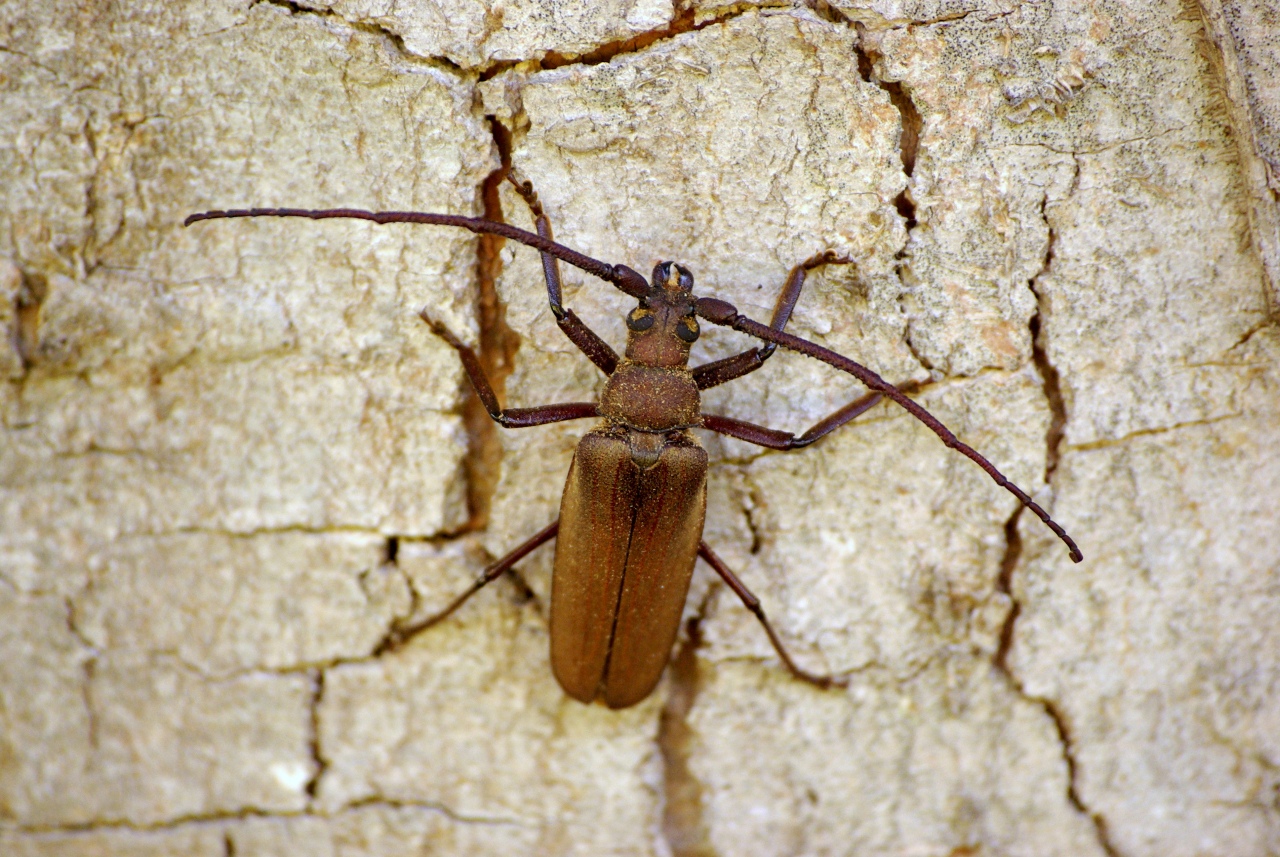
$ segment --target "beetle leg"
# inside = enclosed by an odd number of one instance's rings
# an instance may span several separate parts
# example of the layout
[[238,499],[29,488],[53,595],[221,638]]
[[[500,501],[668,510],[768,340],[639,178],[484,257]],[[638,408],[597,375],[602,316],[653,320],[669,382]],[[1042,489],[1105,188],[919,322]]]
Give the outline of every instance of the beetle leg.
[[[710,388],[744,376],[758,369],[772,354],[776,348],[775,343],[762,345],[721,360],[692,368],[695,381],[700,390]],[[851,261],[828,250],[813,256],[792,268],[776,302],[770,324],[771,329],[780,331],[784,329],[800,296],[809,270],[830,263],[847,263]]]
[[821,688],[838,687],[847,687],[847,679],[829,675],[819,675],[807,672],[796,665],[768,620],[759,601],[716,554],[710,548],[704,540],[699,543],[698,553],[720,576],[742,601],[745,607],[755,615],[762,625],[771,643],[786,667],[795,677]]
[[457,351],[475,391],[491,417],[502,426],[509,428],[523,428],[557,422],[599,416],[597,403],[565,403],[526,408],[502,409],[487,378],[477,355],[442,323],[432,319],[424,309],[420,315],[436,334],[442,338]]
[[495,580],[538,547],[554,538],[558,534],[559,518],[511,552],[488,566],[470,587],[459,595],[442,610],[422,620],[409,624],[395,624],[376,650],[376,656],[400,647],[413,637],[449,617],[473,595],[489,583]]
[[612,375],[617,366],[619,358],[614,350],[583,322],[570,309],[564,308],[556,318],[557,324],[571,342],[576,346],[606,375]]
[[693,378],[699,390],[708,389],[749,374],[762,366],[768,355],[764,353],[766,348],[756,347],[717,361],[700,365],[692,368]]
[[[541,257],[550,307],[562,332],[606,375],[611,375],[619,362],[616,352],[570,310],[562,306],[562,289],[558,261],[553,255],[543,252]],[[524,179],[512,168],[507,173],[506,177],[523,199],[533,215],[538,236],[554,241],[551,224],[540,203],[531,181]]]
[[786,450],[804,447],[851,421],[872,407],[882,398],[881,394],[872,392],[856,399],[820,421],[798,437],[790,433],[719,415],[702,414],[703,428],[743,440],[766,448]]

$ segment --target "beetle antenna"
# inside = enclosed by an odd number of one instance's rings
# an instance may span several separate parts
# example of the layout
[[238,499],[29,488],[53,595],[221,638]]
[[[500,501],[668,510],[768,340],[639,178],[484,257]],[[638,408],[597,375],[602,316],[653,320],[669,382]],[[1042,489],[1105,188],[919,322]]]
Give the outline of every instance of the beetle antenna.
[[940,421],[896,387],[868,368],[844,356],[809,341],[780,330],[776,330],[739,314],[733,304],[714,298],[699,298],[696,303],[696,314],[714,324],[728,327],[822,361],[855,377],[867,387],[891,398],[938,435],[945,445],[961,453],[976,463],[1001,487],[1006,489],[1046,524],[1066,544],[1072,562],[1081,562],[1083,558],[1080,550],[1065,530],[1023,491],[1003,475],[992,463],[971,447],[963,443]]
[[549,254],[571,265],[612,284],[628,295],[639,299],[649,292],[649,284],[641,274],[624,265],[611,265],[536,234],[507,224],[480,218],[435,213],[386,211],[380,212],[343,208],[315,210],[286,208],[252,208],[248,209],[214,210],[189,215],[183,222],[184,227],[200,221],[231,218],[272,217],[297,217],[315,220],[337,218],[358,219],[380,223],[409,223],[461,227],[478,234],[487,233],[511,239]]

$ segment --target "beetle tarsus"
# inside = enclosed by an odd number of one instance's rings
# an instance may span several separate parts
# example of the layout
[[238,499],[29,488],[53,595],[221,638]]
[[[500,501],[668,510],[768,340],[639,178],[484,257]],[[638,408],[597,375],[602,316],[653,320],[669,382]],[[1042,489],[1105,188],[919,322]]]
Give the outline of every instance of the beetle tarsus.
[[402,647],[414,637],[448,618],[489,581],[482,576],[479,580],[458,596],[442,610],[420,621],[406,625],[395,624],[376,648],[374,654],[376,656],[392,652]]
[[509,553],[488,566],[469,587],[457,596],[443,609],[419,621],[411,623],[396,622],[374,650],[375,657],[399,649],[414,637],[448,618],[461,607],[475,594],[509,570],[534,550],[556,536],[559,526],[558,519]]
[[719,556],[712,551],[705,541],[700,541],[698,549],[698,553],[718,574],[761,624],[773,647],[788,671],[795,677],[823,689],[847,686],[847,679],[835,676],[814,674],[802,669],[795,663],[769,621],[759,600],[741,581]]

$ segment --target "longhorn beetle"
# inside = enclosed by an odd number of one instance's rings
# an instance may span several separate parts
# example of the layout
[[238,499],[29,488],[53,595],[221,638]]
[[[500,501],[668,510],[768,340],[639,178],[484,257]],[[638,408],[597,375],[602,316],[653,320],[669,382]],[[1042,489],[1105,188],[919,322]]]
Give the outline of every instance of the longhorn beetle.
[[[562,332],[609,378],[598,403],[563,403],[530,408],[502,409],[474,351],[424,309],[420,314],[433,331],[457,351],[476,393],[493,419],[507,429],[596,417],[603,421],[581,439],[569,470],[558,519],[491,566],[465,591],[434,617],[394,628],[383,648],[391,648],[450,615],[474,594],[544,543],[557,537],[550,610],[551,665],[564,692],[587,704],[599,698],[611,708],[625,708],[646,699],[659,680],[673,648],[696,557],[703,558],[757,617],[786,668],[796,677],[823,688],[846,683],[843,678],[809,673],[793,662],[757,599],[701,538],[705,519],[707,454],[689,429],[700,427],[775,450],[805,447],[868,410],[884,396],[896,401],[953,449],[967,456],[1040,518],[1065,544],[1074,563],[1083,559],[1073,540],[1039,505],[917,403],[869,369],[841,355],[784,331],[810,269],[839,260],[829,251],[793,267],[767,326],[740,315],[734,306],[718,298],[693,296],[693,274],[677,262],[659,262],[649,282],[628,266],[607,264],[556,242],[532,185],[506,175],[531,209],[538,233],[480,218],[435,213],[271,208],[209,211],[188,216],[183,225],[211,219],[253,217],[353,218],[376,222],[444,225],[510,238],[540,251],[550,307]],[[779,345],[822,361],[855,377],[870,390],[797,436],[728,417],[701,413],[699,392],[757,371]],[[606,281],[639,301],[627,317],[628,343],[622,358],[562,303],[558,259]],[[699,318],[762,339],[766,345],[690,369],[689,346],[699,338]]]

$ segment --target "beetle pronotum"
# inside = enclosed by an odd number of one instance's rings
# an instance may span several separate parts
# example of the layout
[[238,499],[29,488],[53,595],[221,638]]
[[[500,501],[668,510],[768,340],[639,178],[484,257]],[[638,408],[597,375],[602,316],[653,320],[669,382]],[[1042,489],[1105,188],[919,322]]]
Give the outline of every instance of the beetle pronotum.
[[[425,310],[419,314],[458,354],[476,392],[492,418],[504,427],[519,428],[597,416],[603,421],[581,439],[571,464],[558,519],[489,567],[443,610],[425,620],[395,628],[386,646],[395,646],[449,616],[474,594],[541,545],[556,537],[550,616],[551,664],[557,680],[568,695],[587,703],[600,699],[611,708],[627,707],[647,698],[659,680],[672,651],[696,558],[702,557],[758,618],[783,663],[794,676],[823,688],[846,683],[841,677],[808,673],[793,662],[755,597],[701,538],[705,516],[707,455],[689,429],[699,427],[773,449],[802,448],[857,417],[887,395],[955,449],[970,458],[1042,520],[1065,543],[1074,562],[1083,558],[1072,539],[1039,505],[917,403],[869,369],[841,355],[784,331],[811,268],[837,260],[831,252],[817,255],[792,268],[767,326],[740,315],[731,304],[713,297],[694,298],[692,273],[673,261],[658,262],[649,281],[626,265],[610,265],[557,243],[531,184],[509,177],[533,212],[538,234],[486,219],[433,213],[269,208],[209,211],[189,216],[183,225],[211,219],[253,217],[355,218],[383,223],[412,223],[453,226],[512,239],[541,251],[550,307],[561,330],[608,378],[600,401],[503,410],[474,352]],[[779,345],[822,361],[857,378],[871,391],[831,414],[799,436],[727,417],[701,413],[699,392],[756,371]],[[628,342],[622,358],[563,304],[558,259],[612,284],[639,302],[627,317]],[[689,349],[699,335],[698,318],[749,334],[767,343],[718,361],[689,368]]]

